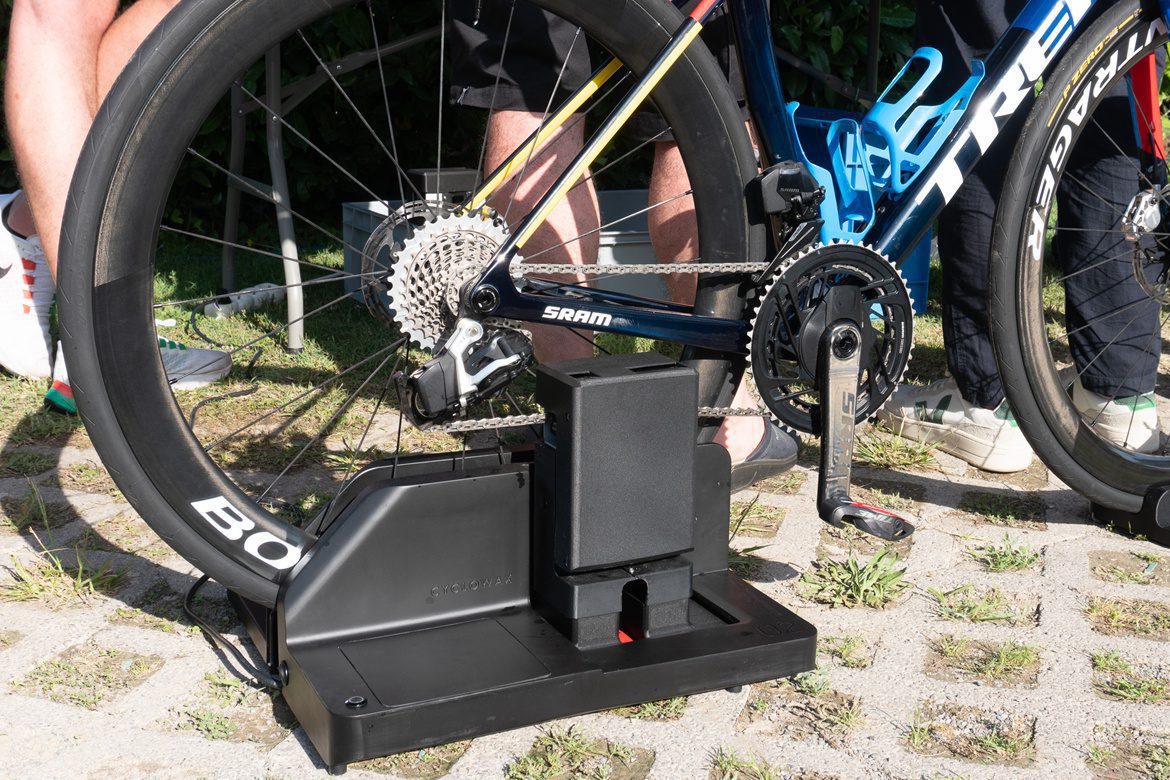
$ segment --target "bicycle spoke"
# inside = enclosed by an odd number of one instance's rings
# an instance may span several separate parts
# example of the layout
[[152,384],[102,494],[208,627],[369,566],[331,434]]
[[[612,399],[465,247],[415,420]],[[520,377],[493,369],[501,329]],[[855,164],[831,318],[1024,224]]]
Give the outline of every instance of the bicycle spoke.
[[650,212],[655,209],[690,196],[694,193],[691,189],[672,197],[671,197],[619,218],[611,222],[590,230],[575,237],[555,245],[547,247],[531,255],[525,256],[525,260],[530,261],[548,252],[559,249],[592,235],[596,234],[639,216]]
[[[543,127],[549,118],[554,100],[559,89],[573,51],[581,36],[581,30],[578,26],[575,32],[573,40],[561,66],[538,127]],[[503,213],[504,222],[508,222],[508,218],[515,201],[520,184],[524,181],[526,171],[533,157],[535,147],[530,148],[513,187],[509,202]],[[555,135],[549,139],[548,144],[552,144],[559,135]],[[562,128],[561,134],[565,133]]]
[[[272,205],[287,209],[292,216],[324,236],[361,255],[364,255],[364,247],[360,248],[354,246],[332,232],[292,208],[290,204],[281,204],[271,194],[267,194],[246,179],[230,171],[192,148],[188,148],[188,152],[197,158],[223,173],[229,178],[246,187],[256,196]],[[373,201],[384,202],[379,198],[374,196]]]
[[[298,35],[323,72],[327,73],[331,82],[337,91],[353,111],[356,117],[396,170],[401,171],[401,166],[398,160],[386,146],[366,118],[364,113],[356,106],[347,91],[342,87],[326,64],[310,43],[302,31],[298,31]],[[312,144],[301,134],[293,128],[280,116],[268,111],[270,115],[278,119],[281,124],[315,149],[320,152],[316,145]],[[326,155],[327,161],[336,166],[342,172],[358,183],[346,170]],[[425,203],[425,199],[413,184],[407,179],[414,194]],[[370,199],[381,202],[389,208],[388,204],[380,197],[375,195]],[[436,216],[432,209],[432,216]]]
[[255,425],[264,421],[310,395],[338,381],[372,360],[377,358],[387,351],[399,349],[406,339],[402,338],[396,342],[370,355],[341,372],[312,387],[260,416],[253,419],[244,425],[208,444],[202,445],[205,452],[210,452],[229,440]]
[[264,491],[257,500],[262,500],[267,496],[280,480],[284,478],[296,463],[303,457],[306,452],[324,436],[326,432],[349,407],[360,393],[390,360],[394,356],[390,355],[385,358],[371,374],[364,379],[361,383],[338,408],[321,429],[311,440],[307,442]]
[[[390,104],[389,94],[382,57],[376,55],[375,60],[378,70],[379,82],[386,114],[391,153],[394,159],[399,158],[393,119]],[[375,21],[372,0],[367,0],[367,7],[375,53],[380,50],[379,38]],[[398,185],[400,202],[404,203],[407,201],[405,189],[404,177],[401,166],[395,166],[395,173]]]

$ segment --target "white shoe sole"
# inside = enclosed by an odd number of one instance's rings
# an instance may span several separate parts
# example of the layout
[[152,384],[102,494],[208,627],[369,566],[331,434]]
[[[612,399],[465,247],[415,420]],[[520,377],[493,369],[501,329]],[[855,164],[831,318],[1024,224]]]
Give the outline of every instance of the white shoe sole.
[[[1133,425],[1112,425],[1099,420],[1090,426],[1098,435],[1118,447],[1134,452],[1149,454],[1157,452],[1161,446],[1161,435],[1157,426],[1151,427],[1147,424],[1141,424],[1135,420]],[[1091,418],[1085,419],[1084,414],[1081,418],[1088,422]]]
[[181,379],[171,382],[171,390],[191,390],[201,388],[222,380],[230,373],[232,366],[230,358],[224,354],[218,359],[205,366],[199,366],[197,371],[188,374],[179,372]]
[[1021,471],[1031,466],[1034,454],[1028,443],[989,442],[952,426],[894,417],[887,415],[879,415],[879,419],[886,423],[894,432],[902,437],[934,445],[941,451],[954,456],[982,470],[997,473],[1011,473]]

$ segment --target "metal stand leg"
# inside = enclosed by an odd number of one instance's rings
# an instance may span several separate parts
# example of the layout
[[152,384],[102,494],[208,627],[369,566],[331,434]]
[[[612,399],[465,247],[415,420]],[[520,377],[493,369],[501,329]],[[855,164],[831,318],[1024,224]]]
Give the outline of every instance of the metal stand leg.
[[269,110],[267,136],[273,199],[276,206],[276,215],[287,288],[288,351],[298,354],[303,348],[303,326],[304,307],[299,260],[292,213],[290,207],[291,199],[284,162],[281,117],[281,103],[280,52],[277,46],[266,54],[266,91]]
[[229,172],[225,209],[224,244],[222,251],[222,287],[228,291],[236,290],[235,275],[235,246],[238,242],[238,234],[241,190],[237,177],[242,174],[245,139],[245,116],[243,112],[243,90],[238,86],[233,86],[230,95],[230,135]]

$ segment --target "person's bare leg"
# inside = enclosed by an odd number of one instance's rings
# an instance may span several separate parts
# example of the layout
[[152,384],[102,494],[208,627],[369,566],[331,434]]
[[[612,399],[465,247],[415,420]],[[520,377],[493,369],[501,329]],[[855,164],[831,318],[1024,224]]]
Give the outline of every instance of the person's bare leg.
[[[539,263],[572,264],[595,263],[599,244],[599,212],[596,192],[591,181],[573,188],[564,200],[520,251],[523,256]],[[564,131],[529,161],[522,180],[506,183],[491,200],[492,206],[505,216],[510,226],[515,227],[553,184],[581,148],[583,141],[583,123],[579,122]],[[485,163],[487,173],[502,165],[541,123],[544,114],[524,111],[497,110],[490,117]],[[578,330],[576,336],[565,328],[527,324],[532,333],[537,357],[543,362],[593,357],[592,332]],[[561,277],[549,277],[562,282],[580,282],[583,278]]]
[[[690,196],[678,197],[690,189],[689,180],[676,143],[655,143],[655,158],[648,199],[648,229],[659,262],[687,262],[699,260],[699,247],[693,200]],[[714,439],[728,450],[733,463],[743,461],[759,444],[764,432],[764,423],[761,417],[728,417]],[[693,274],[667,275],[667,289],[673,301],[680,302],[693,302],[696,293],[697,276]],[[731,404],[742,409],[754,407],[756,403],[747,387],[748,382],[742,381]]]
[[117,0],[16,0],[10,26],[5,95],[5,108],[10,137],[30,212],[18,204],[10,215],[10,227],[19,231],[36,226],[50,270],[55,278],[60,228],[74,168],[101,99],[138,44],[174,4],[174,0],[142,0],[115,20]]

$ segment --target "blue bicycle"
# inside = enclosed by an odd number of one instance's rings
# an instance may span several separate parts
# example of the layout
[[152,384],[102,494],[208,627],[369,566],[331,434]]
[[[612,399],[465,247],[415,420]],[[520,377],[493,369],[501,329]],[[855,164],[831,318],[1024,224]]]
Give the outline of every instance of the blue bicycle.
[[[452,37],[458,2],[204,0],[181,5],[136,57],[103,108],[77,172],[63,246],[62,325],[78,404],[95,444],[129,500],[171,546],[224,585],[260,604],[273,605],[280,581],[315,541],[303,525],[366,465],[420,452],[496,445],[502,428],[538,422],[527,400],[532,344],[551,328],[607,351],[642,349],[651,341],[674,343],[699,374],[703,436],[714,435],[747,368],[769,413],[798,431],[827,431],[826,374],[852,372],[837,430],[872,415],[900,382],[910,357],[914,313],[898,269],[993,140],[1035,94],[998,214],[992,301],[1001,371],[1019,423],[1045,462],[1069,484],[1102,505],[1133,511],[1170,470],[1164,451],[1135,452],[1100,438],[1071,402],[1069,386],[1078,369],[1060,297],[1064,279],[1050,252],[1061,230],[1053,209],[1069,155],[1111,88],[1125,84],[1134,139],[1144,155],[1132,171],[1134,198],[1114,211],[1132,276],[1144,295],[1134,306],[1166,310],[1170,231],[1158,54],[1166,48],[1169,3],[1032,0],[968,81],[942,99],[926,98],[940,66],[939,52],[921,50],[865,116],[826,116],[786,102],[772,51],[768,11],[763,0],[700,0],[678,8],[661,0],[536,0],[514,6],[560,29],[559,60],[537,89],[530,133],[503,140],[485,112],[462,107]],[[177,335],[156,322],[189,315],[202,334],[231,353],[237,366],[223,385],[188,393],[175,392],[159,360],[156,337]],[[207,319],[224,248],[237,255],[235,274],[257,281],[290,268],[305,272],[284,285],[297,304],[287,318],[262,308],[228,319]],[[712,13],[725,6],[741,64],[752,131],[719,63],[699,38]],[[583,266],[602,247],[635,239],[622,227],[640,220],[677,263]],[[265,119],[269,165],[244,164],[215,129],[252,108]],[[346,199],[369,201],[379,215],[367,238],[341,232],[321,213]],[[646,204],[613,220],[597,212],[596,191],[646,189]],[[670,290],[694,287],[694,301],[630,292],[605,283],[632,271]],[[498,48],[503,60],[534,48],[508,10]],[[332,173],[336,186],[298,182],[310,162]],[[685,169],[678,191],[663,191],[662,169]],[[207,214],[225,208],[243,214],[227,228]],[[1140,334],[1147,349],[1162,357],[1161,331]],[[1164,369],[1155,395],[1168,394]]]

